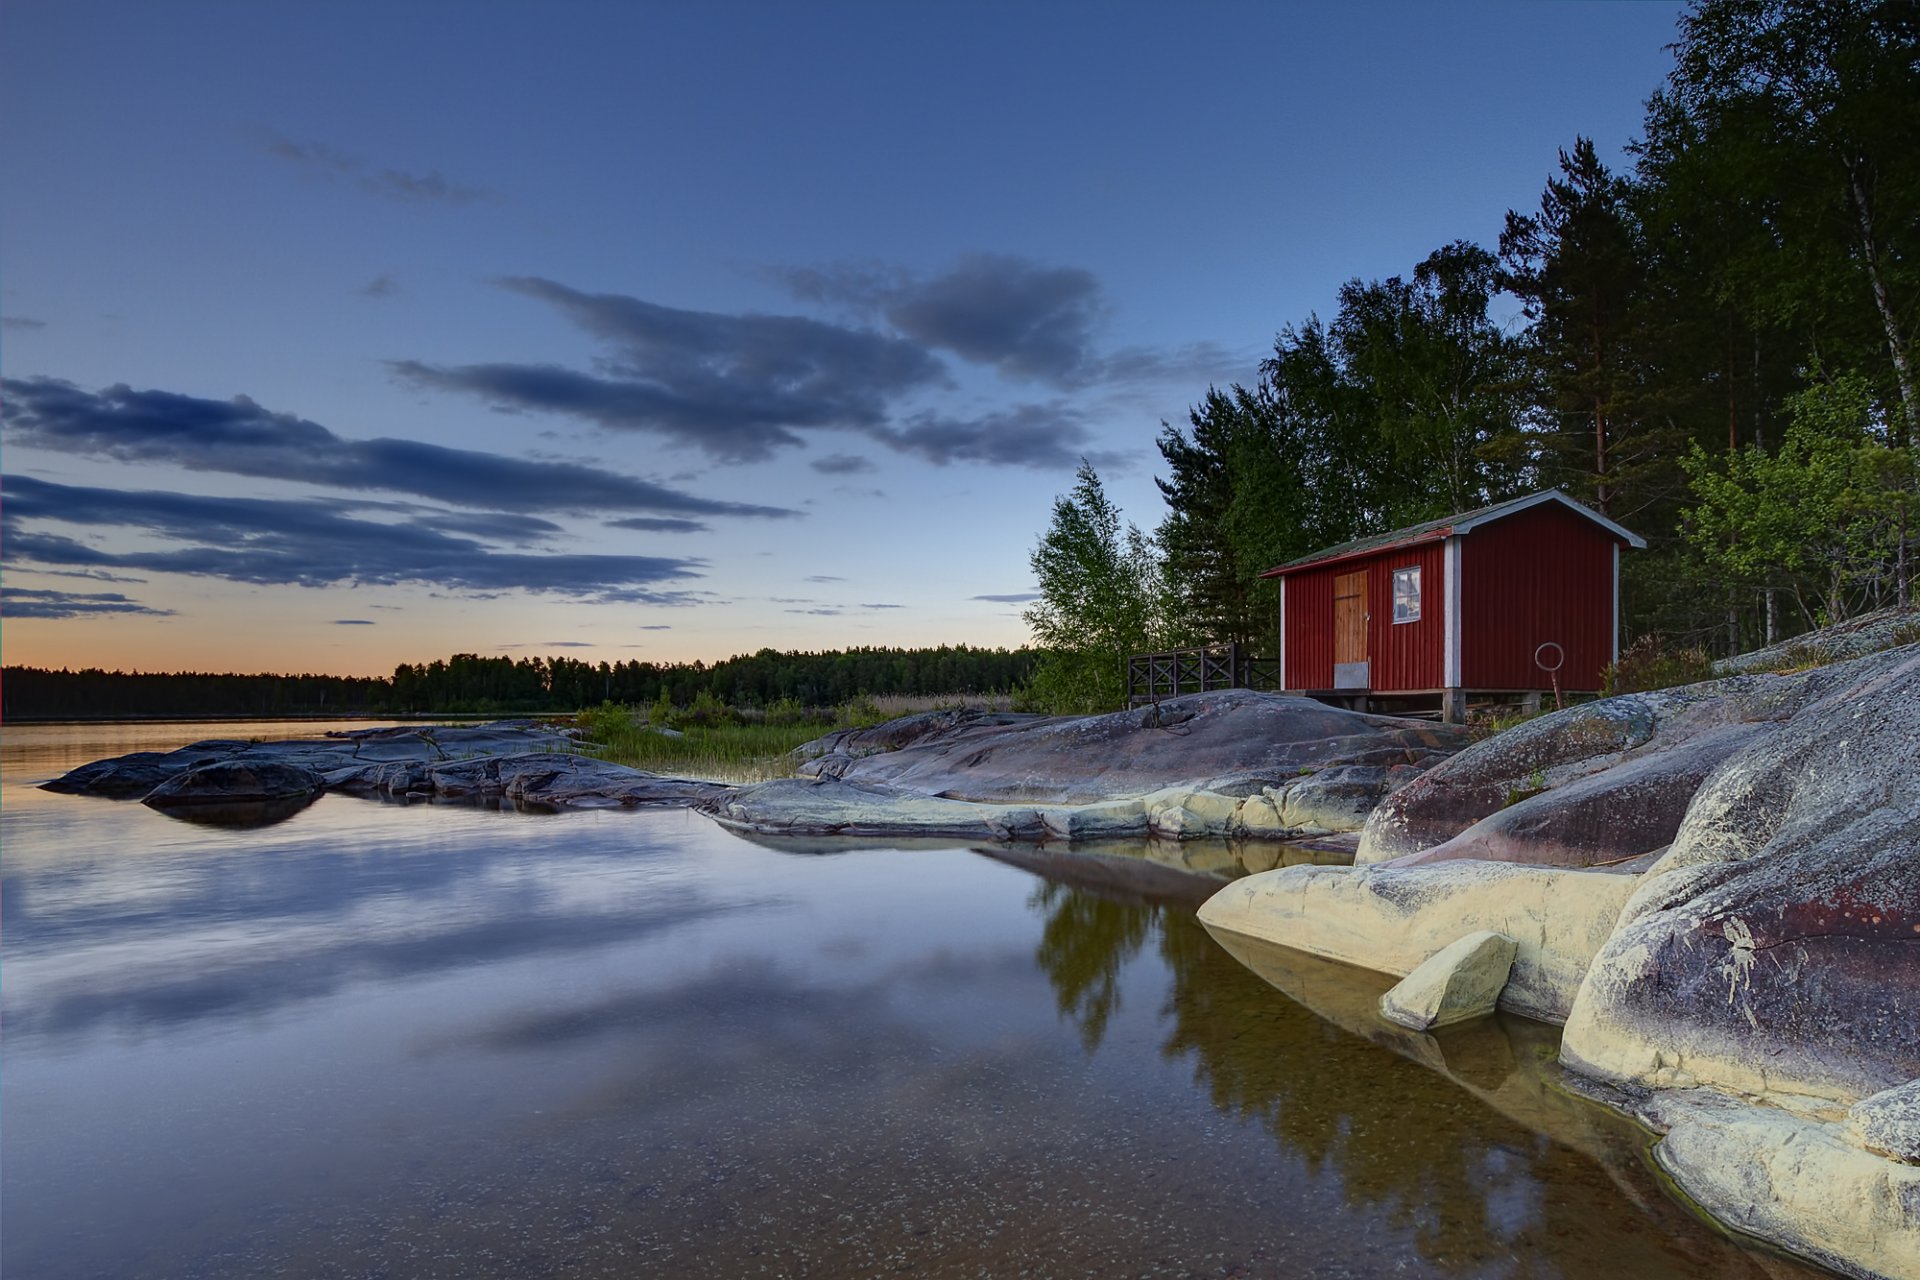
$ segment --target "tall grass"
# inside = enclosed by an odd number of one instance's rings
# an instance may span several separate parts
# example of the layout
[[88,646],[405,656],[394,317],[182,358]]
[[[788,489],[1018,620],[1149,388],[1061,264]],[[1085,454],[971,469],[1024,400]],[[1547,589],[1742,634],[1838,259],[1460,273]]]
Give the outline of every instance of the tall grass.
[[731,708],[703,691],[689,707],[679,708],[663,702],[643,711],[609,704],[579,712],[572,721],[583,734],[581,750],[598,758],[650,771],[728,782],[751,782],[793,775],[800,761],[792,755],[794,749],[836,729],[868,727],[916,710],[942,709],[963,704],[957,699],[860,698],[836,708],[808,708],[786,699],[765,708]]

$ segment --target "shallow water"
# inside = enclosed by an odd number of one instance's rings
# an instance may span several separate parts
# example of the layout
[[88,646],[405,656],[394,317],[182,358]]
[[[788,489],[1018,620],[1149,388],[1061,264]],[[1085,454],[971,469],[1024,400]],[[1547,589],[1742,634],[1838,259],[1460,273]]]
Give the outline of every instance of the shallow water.
[[[530,815],[450,805],[393,805],[329,796],[277,826],[237,831],[176,822],[136,804],[45,794],[30,785],[90,758],[213,736],[297,736],[314,726],[9,726],[0,747],[5,1055],[0,1271],[14,1277],[148,1276],[805,1275],[1780,1277],[1818,1274],[1738,1246],[1692,1218],[1649,1170],[1638,1130],[1553,1088],[1555,1029],[1506,1018],[1430,1037],[1398,1032],[1370,1014],[1385,979],[1228,938],[1239,959],[1193,921],[1208,882],[1155,865],[1025,853],[1019,863],[957,847],[770,847],[736,838],[684,810]],[[1160,861],[1231,867],[1196,847]]]

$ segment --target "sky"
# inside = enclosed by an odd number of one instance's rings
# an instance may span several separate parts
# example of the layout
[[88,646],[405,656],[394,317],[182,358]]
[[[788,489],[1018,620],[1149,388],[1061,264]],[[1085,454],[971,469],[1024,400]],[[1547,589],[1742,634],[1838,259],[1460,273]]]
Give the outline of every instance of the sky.
[[1617,165],[1668,65],[1675,3],[1252,4],[509,3],[7,0],[0,25],[0,655],[15,665],[372,674],[458,652],[686,662],[760,650],[1025,643],[1030,552],[1085,458],[1132,521],[1159,523],[1155,438],[1215,385],[1253,381],[1280,328],[1330,311],[1342,281],[1400,274],[1452,239],[1494,244],[1507,209],[1534,209],[1559,149],[1585,134]]

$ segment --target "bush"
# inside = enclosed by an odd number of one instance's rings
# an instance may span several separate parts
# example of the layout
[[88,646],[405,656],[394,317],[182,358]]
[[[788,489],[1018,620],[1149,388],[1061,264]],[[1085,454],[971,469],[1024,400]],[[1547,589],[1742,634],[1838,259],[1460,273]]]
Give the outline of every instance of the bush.
[[1643,636],[1621,653],[1618,661],[1603,669],[1603,688],[1608,695],[1654,690],[1702,682],[1715,678],[1712,661],[1705,651],[1698,647],[1668,650],[1662,637],[1652,634]]

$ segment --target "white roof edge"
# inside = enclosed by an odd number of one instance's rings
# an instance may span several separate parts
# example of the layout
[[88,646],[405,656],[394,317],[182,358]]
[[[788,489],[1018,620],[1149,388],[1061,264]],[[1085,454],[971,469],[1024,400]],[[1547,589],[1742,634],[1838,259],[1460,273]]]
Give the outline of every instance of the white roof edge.
[[1451,526],[1453,534],[1464,534],[1482,524],[1489,523],[1549,501],[1557,502],[1606,529],[1637,549],[1646,549],[1646,540],[1568,496],[1558,489],[1551,489],[1504,505],[1497,510],[1471,519],[1455,523]]

